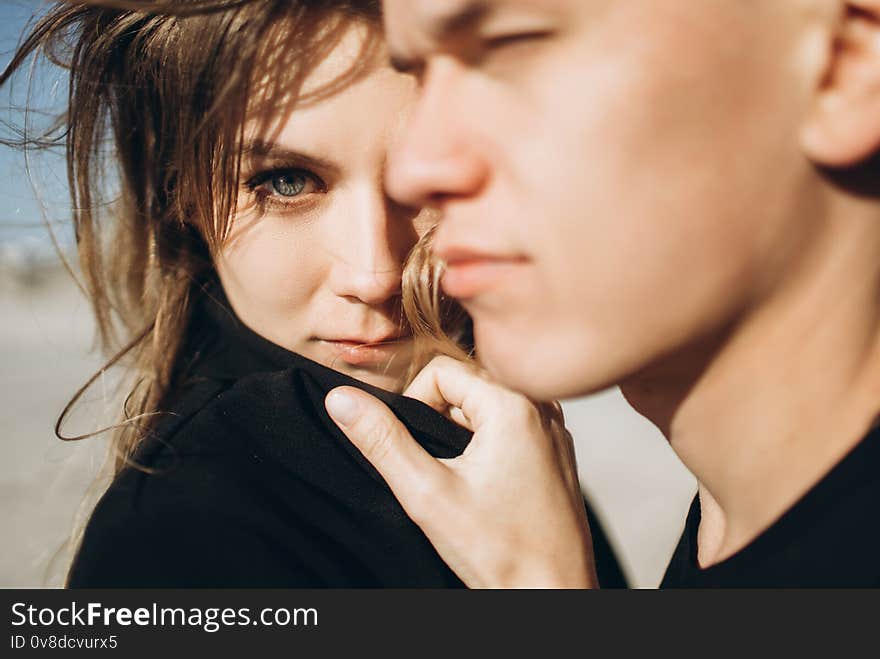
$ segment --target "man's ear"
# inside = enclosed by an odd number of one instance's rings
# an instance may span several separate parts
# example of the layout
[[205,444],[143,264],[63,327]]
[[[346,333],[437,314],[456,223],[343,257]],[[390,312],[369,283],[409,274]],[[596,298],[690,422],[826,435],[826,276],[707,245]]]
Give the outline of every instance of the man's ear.
[[880,0],[846,0],[834,34],[835,42],[829,52],[826,71],[815,91],[813,102],[803,126],[802,144],[807,156],[817,164],[833,168],[851,167],[866,160],[880,150]]

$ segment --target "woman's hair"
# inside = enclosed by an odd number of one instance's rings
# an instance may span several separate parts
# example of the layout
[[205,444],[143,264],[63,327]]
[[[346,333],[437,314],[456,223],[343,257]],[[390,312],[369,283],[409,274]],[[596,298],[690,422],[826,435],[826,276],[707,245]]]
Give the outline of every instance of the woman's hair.
[[432,358],[439,355],[449,356],[462,361],[472,361],[475,357],[471,318],[454,299],[444,296],[439,285],[443,270],[433,255],[432,248],[436,224],[419,241],[410,253],[404,266],[402,284],[402,305],[405,319],[412,331],[414,342],[413,356],[407,372],[406,383],[410,383]]
[[236,204],[245,117],[263,119],[268,127],[281,109],[314,101],[353,81],[360,73],[357,64],[320,88],[301,94],[303,80],[337,43],[354,20],[362,23],[367,33],[358,62],[366,65],[375,58],[380,15],[379,0],[95,0],[57,3],[38,19],[0,78],[0,85],[40,54],[69,73],[69,86],[65,112],[56,125],[35,134],[29,126],[20,127],[18,137],[4,141],[26,148],[64,147],[66,155],[81,283],[93,308],[101,346],[110,361],[75,394],[57,421],[56,434],[63,439],[80,439],[97,433],[65,438],[60,430],[66,416],[89,386],[114,364],[123,364],[133,379],[123,382],[126,393],[121,422],[113,428],[114,472],[120,470],[149,431],[176,381],[175,367],[191,314],[191,303],[212,271],[212,257],[224,242]]
[[[407,382],[411,382],[433,357],[442,355],[466,362],[478,361],[473,335],[473,326],[470,316],[454,299],[444,296],[439,283],[443,272],[441,264],[433,255],[432,248],[436,224],[420,240],[409,255],[403,271],[402,291],[404,315],[412,330],[415,341],[414,356],[407,373]],[[572,437],[565,427],[564,414],[560,404],[555,401],[535,403],[545,428],[548,432],[567,438],[563,444],[572,454],[565,462],[574,465]]]

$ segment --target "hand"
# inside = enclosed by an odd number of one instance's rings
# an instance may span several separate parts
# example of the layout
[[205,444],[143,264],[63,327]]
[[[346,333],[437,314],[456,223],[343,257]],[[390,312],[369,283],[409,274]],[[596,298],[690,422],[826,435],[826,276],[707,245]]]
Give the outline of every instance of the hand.
[[453,459],[435,459],[421,447],[385,405],[365,392],[347,386],[330,391],[324,403],[331,417],[385,479],[407,513],[423,531],[447,564],[470,587],[597,587],[589,529],[577,477],[572,439],[560,422],[546,420],[533,402],[492,382],[474,366],[445,357],[437,357],[417,377],[404,393],[425,403],[472,431],[473,439],[462,455]]

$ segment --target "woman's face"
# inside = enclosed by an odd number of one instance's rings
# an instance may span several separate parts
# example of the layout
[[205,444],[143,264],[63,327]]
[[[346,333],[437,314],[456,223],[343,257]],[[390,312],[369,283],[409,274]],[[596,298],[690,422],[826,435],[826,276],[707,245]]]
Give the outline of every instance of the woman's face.
[[[245,127],[245,144],[238,208],[226,243],[215,263],[229,301],[240,319],[254,331],[283,347],[363,381],[391,390],[398,389],[409,360],[412,342],[401,320],[400,301],[401,268],[406,256],[429,224],[416,210],[392,203],[383,191],[383,172],[387,153],[398,134],[416,89],[411,77],[392,71],[381,54],[363,76],[330,96],[296,106],[291,113],[279,108],[274,124],[252,119]],[[357,61],[366,31],[356,24],[305,81],[304,94],[333,80]]]

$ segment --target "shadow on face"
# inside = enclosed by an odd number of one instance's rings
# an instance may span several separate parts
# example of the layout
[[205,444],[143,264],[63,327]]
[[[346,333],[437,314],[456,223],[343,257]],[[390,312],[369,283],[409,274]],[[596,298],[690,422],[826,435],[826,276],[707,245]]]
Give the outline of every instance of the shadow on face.
[[[588,393],[617,383],[672,354],[703,353],[707,335],[719,335],[755,312],[754,301],[800,270],[827,232],[829,197],[871,189],[873,171],[861,166],[858,173],[815,165],[842,159],[820,140],[807,144],[803,136],[828,93],[827,80],[855,79],[852,54],[870,51],[847,42],[865,26],[863,14],[811,0],[788,3],[699,2],[692,0],[649,1],[503,0],[447,3],[388,0],[385,17],[392,60],[421,78],[420,94],[407,133],[388,164],[389,191],[399,201],[410,204],[436,203],[444,213],[436,238],[437,253],[449,264],[443,286],[473,315],[478,351],[489,369],[505,383],[541,399]],[[878,121],[854,140],[866,145]],[[858,117],[876,116],[864,102]]]
[[402,263],[429,224],[423,214],[391,201],[383,191],[385,161],[411,103],[414,86],[412,79],[388,68],[382,43],[373,25],[350,20],[333,45],[317,61],[294,94],[286,88],[277,93],[274,58],[268,57],[255,86],[256,96],[245,122],[237,206],[228,236],[215,264],[231,304],[246,325],[279,345],[362,380],[389,389],[398,389],[411,352],[410,332],[402,318],[400,299]]

